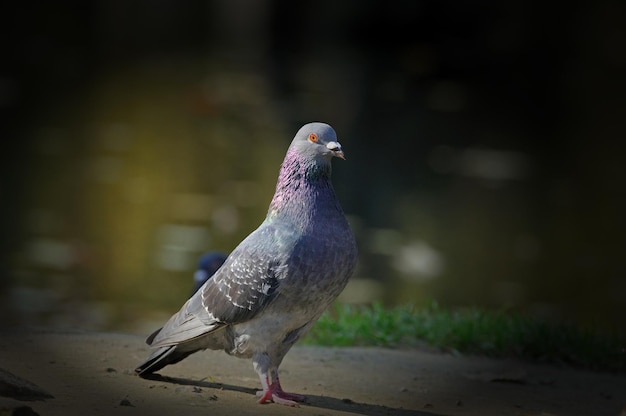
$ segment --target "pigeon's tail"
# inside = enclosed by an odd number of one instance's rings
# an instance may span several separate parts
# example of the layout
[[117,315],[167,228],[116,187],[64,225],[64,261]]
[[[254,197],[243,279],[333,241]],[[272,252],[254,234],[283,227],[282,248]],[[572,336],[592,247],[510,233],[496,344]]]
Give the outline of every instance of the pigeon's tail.
[[195,352],[195,350],[189,351],[177,351],[177,345],[173,345],[169,346],[161,347],[157,349],[141,364],[134,370],[139,376],[144,377],[149,375],[159,370],[168,365],[177,363],[185,358]]

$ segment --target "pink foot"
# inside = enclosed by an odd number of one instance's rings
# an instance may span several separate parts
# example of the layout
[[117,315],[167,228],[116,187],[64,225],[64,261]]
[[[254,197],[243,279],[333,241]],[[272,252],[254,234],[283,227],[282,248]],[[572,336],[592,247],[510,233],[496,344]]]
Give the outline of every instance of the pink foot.
[[266,390],[257,392],[257,396],[260,397],[258,401],[261,404],[266,402],[271,401],[278,404],[295,407],[298,406],[297,402],[305,402],[306,397],[300,394],[290,393],[283,391],[279,381],[277,379],[275,383],[270,384]]

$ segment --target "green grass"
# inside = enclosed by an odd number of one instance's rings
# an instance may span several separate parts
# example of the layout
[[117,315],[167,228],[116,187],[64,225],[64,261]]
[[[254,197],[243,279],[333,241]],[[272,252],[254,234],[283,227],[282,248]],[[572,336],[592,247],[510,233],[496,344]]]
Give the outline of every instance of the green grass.
[[549,324],[538,320],[503,312],[492,312],[476,308],[457,310],[442,308],[435,303],[424,309],[418,309],[412,306],[402,306],[389,309],[376,302],[370,306],[336,305],[324,314],[305,338],[303,343],[333,346],[364,346],[411,347],[426,346],[455,353],[529,359],[541,362],[564,363],[588,368],[619,371],[626,371],[626,338],[588,331],[573,326]]

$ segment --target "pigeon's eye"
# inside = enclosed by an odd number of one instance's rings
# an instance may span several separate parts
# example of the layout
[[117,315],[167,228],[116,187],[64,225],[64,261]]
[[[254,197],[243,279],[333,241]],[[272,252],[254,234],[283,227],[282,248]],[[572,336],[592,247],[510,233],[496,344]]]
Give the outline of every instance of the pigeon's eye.
[[318,137],[315,133],[311,133],[308,138],[310,142],[314,143],[318,142]]

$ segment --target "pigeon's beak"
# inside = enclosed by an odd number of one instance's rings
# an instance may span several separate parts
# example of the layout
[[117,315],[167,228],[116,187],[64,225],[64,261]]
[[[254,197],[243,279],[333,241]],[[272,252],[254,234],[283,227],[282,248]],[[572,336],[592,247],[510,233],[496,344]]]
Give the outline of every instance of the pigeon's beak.
[[330,151],[331,149],[333,157],[338,157],[344,160],[346,160],[345,156],[339,143],[332,141],[334,142],[329,142],[326,146]]

